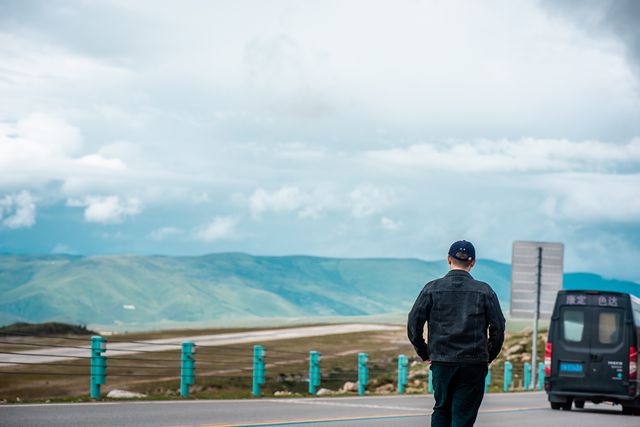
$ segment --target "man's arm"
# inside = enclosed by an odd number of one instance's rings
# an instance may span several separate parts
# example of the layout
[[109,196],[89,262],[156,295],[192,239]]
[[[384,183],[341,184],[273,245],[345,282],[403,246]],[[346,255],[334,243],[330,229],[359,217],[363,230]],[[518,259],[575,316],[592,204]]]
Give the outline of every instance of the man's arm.
[[423,337],[425,321],[426,323],[429,319],[429,315],[432,301],[430,295],[426,290],[426,285],[415,302],[413,307],[408,316],[407,331],[409,339],[413,345],[417,353],[424,361],[429,360],[429,351],[428,346]]
[[490,363],[497,357],[501,350],[504,341],[505,321],[500,305],[495,292],[491,291],[487,298],[487,305],[486,309],[489,332],[488,344],[489,362]]

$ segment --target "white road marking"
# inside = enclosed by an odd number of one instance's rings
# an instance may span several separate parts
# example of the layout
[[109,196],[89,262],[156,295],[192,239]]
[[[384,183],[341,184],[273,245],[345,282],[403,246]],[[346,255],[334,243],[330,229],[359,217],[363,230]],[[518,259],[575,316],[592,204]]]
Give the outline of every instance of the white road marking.
[[427,409],[424,407],[391,406],[389,405],[365,404],[357,403],[347,403],[339,402],[339,398],[334,401],[321,401],[306,399],[302,400],[294,399],[282,399],[281,401],[286,403],[308,405],[320,405],[342,407],[367,408],[376,409],[403,410],[412,412],[419,411],[423,411]]

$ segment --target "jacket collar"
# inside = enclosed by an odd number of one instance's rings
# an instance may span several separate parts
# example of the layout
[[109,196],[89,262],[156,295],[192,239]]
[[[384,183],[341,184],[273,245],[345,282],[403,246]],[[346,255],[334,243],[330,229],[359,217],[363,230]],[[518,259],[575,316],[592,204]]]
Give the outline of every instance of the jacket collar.
[[472,278],[471,274],[468,272],[464,270],[453,269],[455,270],[451,270],[445,275],[448,276],[465,276],[471,278]]

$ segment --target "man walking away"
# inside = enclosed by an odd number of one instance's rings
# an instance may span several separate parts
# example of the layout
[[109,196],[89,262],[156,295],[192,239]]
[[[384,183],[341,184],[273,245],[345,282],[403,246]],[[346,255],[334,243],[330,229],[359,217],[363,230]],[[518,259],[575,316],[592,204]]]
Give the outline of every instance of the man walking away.
[[[504,340],[505,321],[496,294],[488,284],[473,279],[469,272],[476,262],[475,249],[470,242],[463,240],[452,244],[447,257],[450,270],[444,277],[427,283],[419,295],[408,317],[408,336],[422,360],[431,362],[435,403],[431,421],[431,427],[462,427],[473,426],[484,394],[484,384],[489,365],[499,354]],[[426,343],[423,335],[425,322],[428,326],[428,339]]]

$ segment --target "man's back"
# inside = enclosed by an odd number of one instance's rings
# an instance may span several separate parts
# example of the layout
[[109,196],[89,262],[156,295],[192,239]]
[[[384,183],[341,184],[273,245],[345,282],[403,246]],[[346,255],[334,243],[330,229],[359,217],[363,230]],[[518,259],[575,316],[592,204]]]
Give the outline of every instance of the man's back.
[[[476,280],[465,270],[451,270],[448,274],[427,284],[423,290],[424,298],[419,298],[409,316],[409,324],[412,318],[424,316],[429,325],[428,347],[429,359],[436,362],[486,363],[495,358],[502,344],[502,333],[504,329],[504,320],[496,295],[488,284]],[[487,329],[491,326],[490,332],[495,332],[495,339],[488,344],[487,339]],[[498,349],[491,353],[490,349]],[[414,341],[410,333],[409,338]]]

